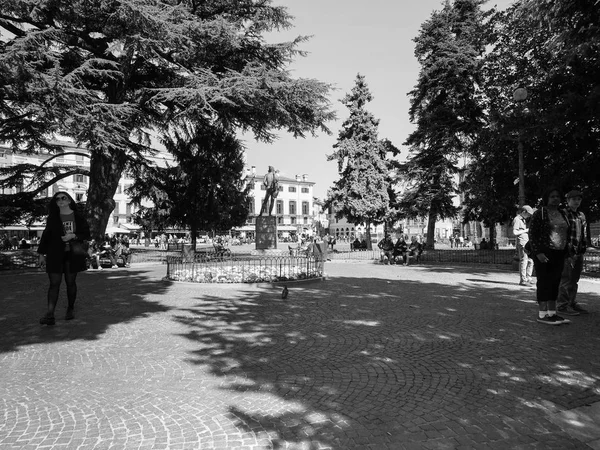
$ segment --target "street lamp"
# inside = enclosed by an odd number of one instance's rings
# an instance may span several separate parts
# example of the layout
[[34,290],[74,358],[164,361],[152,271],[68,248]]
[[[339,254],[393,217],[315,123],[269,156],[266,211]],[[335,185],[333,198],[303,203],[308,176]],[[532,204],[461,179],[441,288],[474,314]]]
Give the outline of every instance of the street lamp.
[[[519,188],[519,206],[522,207],[525,203],[524,169],[523,141],[522,136],[522,129],[520,129],[518,136],[518,166]],[[513,100],[521,104],[527,99],[527,90],[522,87],[517,87],[513,92]]]

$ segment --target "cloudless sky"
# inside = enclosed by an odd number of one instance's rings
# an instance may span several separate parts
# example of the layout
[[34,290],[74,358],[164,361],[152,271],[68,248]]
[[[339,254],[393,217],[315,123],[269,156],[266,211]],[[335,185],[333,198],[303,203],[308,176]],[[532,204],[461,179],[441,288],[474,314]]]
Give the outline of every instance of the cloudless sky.
[[[258,174],[263,174],[271,164],[284,176],[292,177],[297,174],[308,174],[309,180],[315,182],[314,195],[323,199],[328,189],[338,177],[336,161],[328,162],[325,156],[332,153],[341,124],[348,116],[348,109],[338,101],[353,88],[357,73],[363,74],[374,98],[366,107],[379,121],[379,137],[391,140],[393,144],[402,149],[402,157],[407,156],[407,150],[401,146],[413,128],[408,116],[409,102],[408,93],[415,86],[420,68],[414,55],[414,41],[422,23],[428,19],[433,11],[442,9],[442,0],[420,0],[414,1],[384,0],[273,0],[274,5],[286,6],[294,18],[294,28],[269,36],[269,41],[288,41],[299,35],[313,36],[310,40],[300,45],[300,49],[308,52],[306,57],[298,57],[290,67],[295,78],[313,78],[336,86],[330,98],[332,108],[337,112],[338,119],[327,124],[333,134],[319,133],[315,138],[296,139],[282,132],[279,139],[271,144],[256,142],[250,134],[244,135],[247,166],[255,165]],[[485,7],[503,9],[512,4],[513,0],[491,0]]]

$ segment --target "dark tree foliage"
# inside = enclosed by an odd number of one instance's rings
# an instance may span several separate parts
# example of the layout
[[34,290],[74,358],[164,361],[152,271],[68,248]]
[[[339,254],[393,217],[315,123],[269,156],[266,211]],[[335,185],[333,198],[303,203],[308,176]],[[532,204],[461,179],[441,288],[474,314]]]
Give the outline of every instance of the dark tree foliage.
[[[547,186],[558,185],[566,191],[578,187],[585,193],[582,208],[591,220],[600,219],[600,178],[597,171],[600,166],[600,74],[600,10],[593,2],[528,0],[515,3],[508,11],[495,14],[494,46],[485,59],[482,70],[487,101],[488,119],[486,129],[475,142],[474,162],[470,170],[473,176],[467,178],[465,188],[469,193],[467,204],[468,215],[482,218],[480,213],[486,210],[492,212],[495,207],[510,217],[514,215],[518,191],[514,182],[518,173],[518,135],[522,138],[524,154],[526,202],[535,206]],[[512,93],[515,87],[525,87],[530,95],[520,104],[513,102]],[[481,180],[493,180],[496,192],[488,191],[488,196],[478,188]],[[489,177],[474,175],[484,164]]]
[[390,206],[390,194],[392,187],[390,176],[394,163],[391,158],[398,154],[398,149],[387,139],[382,140],[378,138],[378,121],[366,108],[367,103],[373,99],[363,76],[359,74],[351,93],[346,95],[341,101],[350,111],[349,117],[344,121],[332,154],[327,157],[329,161],[338,160],[338,172],[340,177],[329,191],[325,206],[333,206],[337,218],[345,217],[350,223],[367,225],[367,244],[371,246],[370,225],[388,222],[394,213]]
[[164,141],[166,148],[175,157],[176,166],[142,168],[129,192],[132,196],[132,201],[140,203],[144,200],[150,200],[155,206],[151,208],[141,208],[139,215],[141,225],[150,220],[157,228],[162,229],[170,226],[183,227],[191,230],[192,248],[195,248],[197,233],[202,230],[224,230],[243,225],[248,215],[249,191],[244,185],[242,176],[244,167],[243,148],[239,141],[229,133],[221,128],[207,125],[194,125],[180,125],[170,132]]
[[[44,151],[54,154],[58,149],[49,143],[53,136],[64,136],[87,148],[91,155],[87,212],[93,234],[103,233],[114,205],[113,198],[122,172],[146,165],[153,133],[161,137],[175,123],[189,117],[216,124],[231,133],[240,130],[252,131],[259,140],[270,141],[277,130],[285,130],[296,136],[327,129],[324,123],[333,118],[327,98],[330,86],[314,80],[292,78],[286,68],[293,58],[302,54],[297,47],[305,38],[278,44],[267,44],[263,38],[264,33],[291,26],[291,17],[283,7],[272,6],[270,0],[145,1],[125,0],[49,0],[42,2],[11,0],[0,3],[0,27],[15,36],[0,44],[0,140],[16,150],[33,153]],[[22,166],[22,173],[52,183],[51,175]]]
[[484,124],[484,106],[480,89],[481,79],[481,59],[488,41],[488,14],[481,10],[482,0],[456,0],[452,2],[446,1],[441,11],[435,11],[422,26],[419,34],[415,39],[415,54],[421,66],[417,84],[409,94],[411,103],[409,113],[411,121],[416,124],[416,130],[410,134],[406,142],[410,149],[409,161],[404,167],[404,175],[410,181],[401,202],[406,216],[428,216],[427,246],[433,246],[435,223],[438,219],[454,217],[458,211],[452,200],[458,189],[454,181],[459,157],[469,152],[472,141]]

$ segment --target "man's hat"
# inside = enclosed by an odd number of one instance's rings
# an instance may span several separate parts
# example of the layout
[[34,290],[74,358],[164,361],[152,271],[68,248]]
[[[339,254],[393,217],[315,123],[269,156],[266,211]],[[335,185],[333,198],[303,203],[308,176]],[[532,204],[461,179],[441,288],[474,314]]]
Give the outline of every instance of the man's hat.
[[582,193],[578,190],[570,190],[566,195],[566,197],[567,199],[575,197],[583,197]]
[[532,215],[534,211],[533,211],[532,207],[528,205],[524,205],[521,209],[522,212],[526,212],[531,215]]

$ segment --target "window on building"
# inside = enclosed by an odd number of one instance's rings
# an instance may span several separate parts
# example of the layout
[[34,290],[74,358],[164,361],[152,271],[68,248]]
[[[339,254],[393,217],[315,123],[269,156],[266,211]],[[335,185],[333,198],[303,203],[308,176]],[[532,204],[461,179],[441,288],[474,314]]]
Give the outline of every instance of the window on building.
[[126,215],[131,215],[132,211],[132,207],[131,203],[127,203],[126,206]]
[[83,183],[84,181],[84,175],[80,174],[75,174],[74,177],[74,181],[77,183]]
[[119,217],[118,215],[114,215],[113,218],[113,222],[114,224],[118,224],[119,222]]
[[82,202],[83,200],[83,193],[76,193],[75,196],[75,201],[78,202]]
[[283,186],[280,185],[278,188],[278,191],[281,192],[284,190]]
[[308,215],[309,213],[309,202],[305,201],[303,201],[302,204],[302,214],[304,215]]
[[276,203],[276,214],[281,215],[283,214],[284,204],[283,200],[277,200]]
[[116,202],[115,205],[115,207],[113,211],[113,214],[118,215],[119,213],[119,202]]
[[115,193],[120,194],[122,193],[122,186],[119,184],[117,187],[117,192]]
[[296,217],[291,217],[290,219],[290,223],[293,225],[297,224],[296,223]]
[[302,187],[301,190],[302,193],[309,193],[309,188],[307,187]]
[[306,224],[308,224],[308,217],[304,217],[303,219],[303,223]]
[[289,201],[289,214],[291,215],[295,215],[296,213],[296,201]]
[[260,189],[263,191],[267,190],[266,189],[266,187],[262,184],[261,183]]
[[289,192],[296,192],[296,187],[292,186],[289,186],[288,189]]
[[283,217],[279,216],[278,218],[277,216],[277,223],[281,225],[283,224]]
[[76,164],[81,165],[83,165],[84,161],[84,156],[79,154],[75,156],[76,158]]
[[249,199],[248,208],[249,214],[255,214],[255,200],[253,197]]

